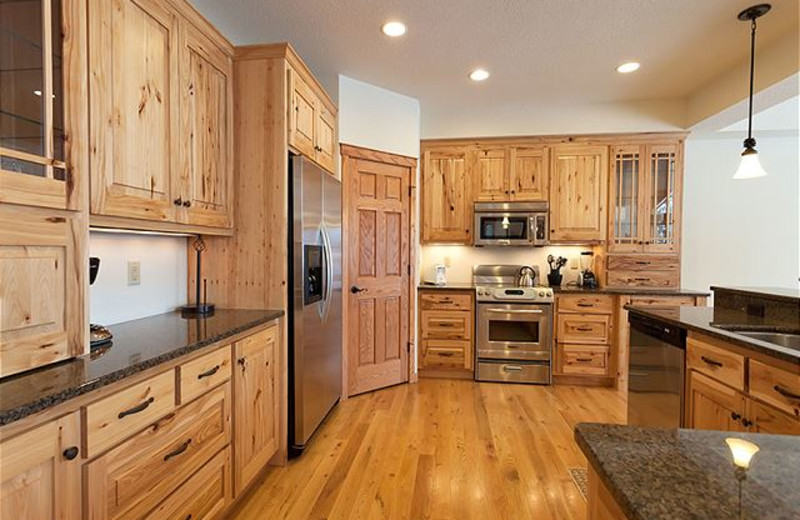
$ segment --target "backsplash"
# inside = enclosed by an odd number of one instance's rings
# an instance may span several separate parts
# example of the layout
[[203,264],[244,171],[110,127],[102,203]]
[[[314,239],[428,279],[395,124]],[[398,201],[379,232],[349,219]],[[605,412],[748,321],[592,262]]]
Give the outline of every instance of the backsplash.
[[[186,303],[187,285],[187,241],[185,237],[97,232],[91,231],[89,245],[90,256],[99,257],[101,261],[98,275],[94,284],[90,286],[90,318],[92,323],[108,325],[172,311],[177,307]],[[140,281],[138,285],[127,285],[128,261],[138,261],[140,265]]]
[[569,260],[568,264],[562,269],[563,280],[562,285],[577,281],[579,269],[571,269],[572,261],[578,262],[580,253],[584,251],[591,251],[590,247],[572,246],[522,247],[479,247],[448,245],[431,245],[422,247],[420,277],[421,281],[433,280],[433,265],[438,264],[450,264],[446,271],[447,283],[471,283],[473,266],[480,264],[514,264],[539,266],[542,279],[541,283],[546,285],[546,276],[549,271],[547,256],[551,254],[556,257],[563,256]]

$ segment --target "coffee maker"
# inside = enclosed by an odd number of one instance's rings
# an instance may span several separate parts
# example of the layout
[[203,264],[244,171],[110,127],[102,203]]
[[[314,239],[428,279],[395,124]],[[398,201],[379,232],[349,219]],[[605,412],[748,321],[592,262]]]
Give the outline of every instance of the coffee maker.
[[598,286],[598,282],[596,277],[592,270],[594,261],[594,253],[590,251],[585,251],[580,254],[580,269],[578,284],[580,286],[589,289],[596,289]]
[[[90,324],[90,350],[106,346],[111,343],[113,336],[111,332],[104,326],[96,324]],[[90,257],[90,286],[94,283],[98,274],[100,263],[100,259],[97,257]]]

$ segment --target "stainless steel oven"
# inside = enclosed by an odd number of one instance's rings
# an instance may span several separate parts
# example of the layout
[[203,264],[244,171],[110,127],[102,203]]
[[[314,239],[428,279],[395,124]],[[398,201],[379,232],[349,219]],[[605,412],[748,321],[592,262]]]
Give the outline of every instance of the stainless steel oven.
[[529,203],[475,203],[474,209],[475,221],[475,246],[543,246],[549,243],[548,202],[531,202]]

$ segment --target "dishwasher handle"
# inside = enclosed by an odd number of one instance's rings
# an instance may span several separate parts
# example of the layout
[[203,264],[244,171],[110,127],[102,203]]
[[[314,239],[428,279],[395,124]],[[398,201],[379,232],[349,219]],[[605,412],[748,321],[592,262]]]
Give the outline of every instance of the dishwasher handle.
[[629,322],[631,331],[637,331],[641,333],[654,338],[678,348],[685,349],[687,333],[685,329],[656,319],[654,319],[630,312],[629,315]]

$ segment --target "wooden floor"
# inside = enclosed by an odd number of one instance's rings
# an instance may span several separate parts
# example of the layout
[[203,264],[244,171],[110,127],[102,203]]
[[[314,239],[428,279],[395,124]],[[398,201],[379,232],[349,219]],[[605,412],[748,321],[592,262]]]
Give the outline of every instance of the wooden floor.
[[403,385],[349,399],[340,405],[324,423],[304,455],[285,467],[272,470],[230,518],[240,519],[455,519],[537,519],[586,519],[586,505],[568,472],[569,467],[585,467],[586,462],[573,439],[573,426],[580,421],[623,422],[625,409],[624,396],[615,390],[562,386],[552,387],[490,384],[465,381],[427,379],[411,385]]

